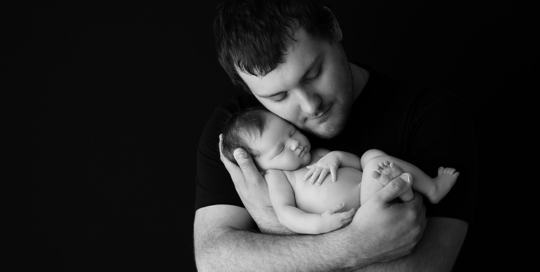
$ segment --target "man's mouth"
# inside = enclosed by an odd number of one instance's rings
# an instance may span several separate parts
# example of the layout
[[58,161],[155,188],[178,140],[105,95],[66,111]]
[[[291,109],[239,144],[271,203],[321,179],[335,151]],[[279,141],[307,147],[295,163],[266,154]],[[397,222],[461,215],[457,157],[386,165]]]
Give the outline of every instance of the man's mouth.
[[312,119],[318,119],[325,115],[330,109],[331,107],[330,105],[327,109],[326,107],[326,110],[322,111],[321,113],[316,116],[312,117]]

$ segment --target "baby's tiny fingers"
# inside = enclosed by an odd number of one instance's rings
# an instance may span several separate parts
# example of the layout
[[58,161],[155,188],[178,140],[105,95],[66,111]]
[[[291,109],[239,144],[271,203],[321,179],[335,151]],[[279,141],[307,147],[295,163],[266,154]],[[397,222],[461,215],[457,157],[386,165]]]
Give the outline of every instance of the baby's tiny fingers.
[[318,180],[317,181],[317,185],[321,185],[328,173],[328,169],[324,168],[326,169],[323,169],[319,176]]
[[307,180],[313,173],[315,170],[315,168],[310,168],[310,170],[304,175],[303,180]]
[[343,219],[348,219],[353,217],[354,215],[355,210],[353,207],[353,209],[339,213],[339,216]]
[[344,215],[342,220],[351,220],[354,218],[352,216],[348,216],[349,212],[347,212],[343,213],[347,215]]
[[330,170],[333,183],[334,182],[338,181],[337,180],[337,167],[332,167]]
[[310,184],[313,185],[316,179],[319,175],[321,171],[321,169],[320,168],[316,168],[311,177]]
[[345,218],[347,219],[344,219],[340,222],[342,222],[342,227],[344,227],[351,223],[353,219],[351,218]]
[[340,203],[330,209],[329,211],[331,214],[335,213],[341,209],[344,205],[344,203]]

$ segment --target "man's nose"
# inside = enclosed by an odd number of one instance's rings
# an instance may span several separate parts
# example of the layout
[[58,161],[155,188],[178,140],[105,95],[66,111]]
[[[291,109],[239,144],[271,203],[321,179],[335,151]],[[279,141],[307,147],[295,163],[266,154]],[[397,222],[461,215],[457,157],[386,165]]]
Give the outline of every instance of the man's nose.
[[315,92],[311,90],[305,89],[301,89],[303,90],[299,90],[298,95],[300,107],[301,107],[302,111],[311,116],[314,116],[317,112],[321,102],[321,99],[319,95]]

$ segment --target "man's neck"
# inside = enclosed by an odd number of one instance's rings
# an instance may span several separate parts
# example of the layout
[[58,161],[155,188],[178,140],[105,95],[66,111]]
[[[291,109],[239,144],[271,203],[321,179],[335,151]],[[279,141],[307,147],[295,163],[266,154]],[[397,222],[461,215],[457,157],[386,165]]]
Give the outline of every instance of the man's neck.
[[353,78],[354,97],[355,101],[356,99],[364,89],[369,79],[370,74],[367,70],[352,63],[350,63],[352,76]]

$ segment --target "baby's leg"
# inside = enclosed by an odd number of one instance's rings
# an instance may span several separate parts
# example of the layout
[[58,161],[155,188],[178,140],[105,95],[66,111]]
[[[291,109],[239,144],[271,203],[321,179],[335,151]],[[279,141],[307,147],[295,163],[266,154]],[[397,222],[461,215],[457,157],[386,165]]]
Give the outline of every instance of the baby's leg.
[[363,154],[360,160],[361,166],[364,172],[366,166],[369,161],[376,157],[381,156],[388,155],[382,151],[375,149],[370,149]]
[[384,155],[376,157],[379,162],[379,172],[388,167],[392,168],[396,163],[404,171],[411,174],[414,178],[414,181],[412,185],[413,189],[425,195],[429,199],[431,203],[438,203],[449,191],[455,183],[460,173],[451,168],[446,168],[440,167],[438,170],[438,175],[435,179],[428,176],[421,170],[415,166],[407,162],[391,156]]
[[[392,180],[398,177],[405,172],[395,164],[390,167],[381,168],[380,164],[384,163],[389,158],[386,154],[377,150],[371,150],[363,154],[361,161],[363,170],[361,188],[361,195],[360,199],[362,204],[374,193],[382,188]],[[410,188],[409,190],[402,194],[400,197],[403,201],[408,201],[413,198],[413,194]]]

